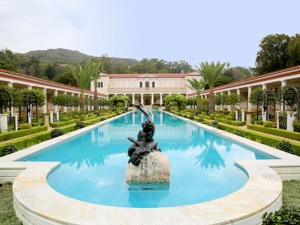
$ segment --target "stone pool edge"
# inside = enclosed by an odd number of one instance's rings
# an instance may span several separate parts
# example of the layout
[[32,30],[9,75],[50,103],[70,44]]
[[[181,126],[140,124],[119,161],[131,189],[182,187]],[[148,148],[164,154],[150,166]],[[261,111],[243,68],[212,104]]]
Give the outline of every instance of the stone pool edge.
[[[266,211],[273,211],[279,209],[281,205],[282,183],[281,179],[300,179],[300,158],[272,148],[226,132],[207,126],[196,123],[195,124],[209,130],[251,146],[282,159],[253,161],[248,160],[238,161],[236,163],[247,171],[249,178],[248,182],[238,191],[218,199],[203,203],[177,207],[171,207],[152,209],[125,208],[99,205],[84,202],[64,196],[51,188],[48,184],[46,179],[48,174],[60,163],[36,162],[12,162],[12,161],[49,146],[49,143],[43,143],[19,152],[28,151],[22,156],[13,154],[5,157],[0,158],[0,179],[15,179],[13,187],[14,199],[14,205],[17,216],[26,224],[87,224],[91,225],[96,224],[166,224],[247,224],[251,225],[256,224],[260,224],[262,215]],[[70,137],[75,136],[109,121],[110,120],[106,120],[91,127],[85,128],[60,138],[50,140],[55,144]]]

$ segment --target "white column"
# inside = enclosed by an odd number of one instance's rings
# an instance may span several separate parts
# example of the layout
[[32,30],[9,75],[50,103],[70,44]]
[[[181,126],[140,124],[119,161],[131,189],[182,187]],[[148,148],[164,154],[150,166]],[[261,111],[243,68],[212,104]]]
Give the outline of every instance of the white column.
[[11,88],[13,87],[13,83],[12,82],[8,82],[7,86]]
[[252,87],[248,87],[248,112],[251,112],[252,110],[252,104],[250,102],[250,96],[252,91]]
[[162,96],[164,95],[160,94],[160,105],[161,107],[163,103],[163,99]]
[[[67,112],[67,106],[64,106],[63,109],[64,112]],[[67,95],[66,91],[65,93],[64,91],[64,95]]]
[[152,92],[151,97],[151,105],[155,104],[154,103],[154,94]]
[[45,87],[43,90],[43,93],[45,97],[45,101],[43,107],[43,113],[46,114],[47,112],[47,90]]
[[267,89],[266,84],[262,84],[262,89],[265,90]]
[[3,133],[8,131],[8,114],[0,114],[0,131]]
[[[223,111],[223,105],[221,101],[220,110]],[[223,92],[220,92],[221,97],[222,99]]]
[[144,102],[144,98],[142,97],[144,97],[142,93],[141,95],[141,103],[143,106]]
[[[54,111],[55,113],[58,112],[58,105],[54,105]],[[58,90],[54,90],[54,96],[57,96],[58,94]]]
[[132,103],[134,106],[135,102],[135,94],[132,94]]
[[[286,86],[287,82],[286,84],[286,80],[282,80],[284,81],[281,81],[281,86],[282,88]],[[285,103],[281,102],[281,111],[283,111],[283,104]],[[282,97],[281,101],[283,101],[283,94]]]
[[[77,107],[77,111],[80,111],[80,103],[79,106]],[[78,93],[79,101],[80,102],[80,93]]]
[[32,86],[28,86],[28,89],[31,90],[32,90]]

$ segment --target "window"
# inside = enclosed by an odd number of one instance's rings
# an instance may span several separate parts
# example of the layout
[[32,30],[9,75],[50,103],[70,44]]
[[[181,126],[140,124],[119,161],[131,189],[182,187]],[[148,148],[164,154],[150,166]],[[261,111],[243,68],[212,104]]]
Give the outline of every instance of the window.
[[155,88],[155,82],[152,82],[152,87]]
[[140,83],[140,88],[144,87],[143,86],[143,83],[141,81]]
[[98,82],[98,88],[103,88],[103,82]]
[[149,88],[149,82],[147,82],[149,81],[145,82],[145,87],[148,88]]

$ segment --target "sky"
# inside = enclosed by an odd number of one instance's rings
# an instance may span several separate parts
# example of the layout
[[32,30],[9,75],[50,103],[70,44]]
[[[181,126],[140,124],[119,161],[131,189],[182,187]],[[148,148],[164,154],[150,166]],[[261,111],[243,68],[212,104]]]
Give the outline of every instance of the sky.
[[61,48],[76,50],[89,55],[96,56],[107,55],[111,57],[133,58],[139,60],[143,58],[156,58],[171,61],[184,60],[194,66],[204,61],[227,62],[232,66],[254,67],[260,41],[269,34],[285,34],[292,36],[300,32],[300,0],[169,0],[0,0],[0,49],[7,49],[20,53],[25,53],[34,50],[41,50]]

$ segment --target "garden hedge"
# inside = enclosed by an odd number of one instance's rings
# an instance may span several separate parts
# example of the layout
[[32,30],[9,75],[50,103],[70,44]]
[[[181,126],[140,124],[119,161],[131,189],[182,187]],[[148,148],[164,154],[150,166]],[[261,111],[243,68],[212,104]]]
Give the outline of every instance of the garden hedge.
[[76,124],[75,123],[80,121],[80,119],[74,119],[70,120],[61,122],[56,122],[50,123],[50,126],[54,128],[60,127],[72,124]]
[[[255,141],[259,139],[263,145],[264,144],[273,147],[275,147],[277,143],[278,143],[283,139],[279,137],[276,137],[266,134],[247,129],[239,128],[246,138],[250,139]],[[235,126],[225,124],[221,124],[221,129],[230,132],[232,132],[237,129]],[[299,143],[290,141],[294,148],[296,153],[296,155],[300,155],[300,145]]]
[[242,121],[227,120],[229,119],[216,118],[215,120],[219,122],[224,123],[231,125],[238,126],[242,126],[246,123]]
[[33,134],[48,130],[47,129],[47,126],[41,126],[39,127],[33,127],[29,129],[19,130],[18,131],[14,131],[3,133],[0,134],[0,142],[13,139],[15,138],[24,137],[24,136]]
[[[18,147],[19,150],[29,147],[47,140],[51,139],[50,132],[51,131],[45,131],[37,134],[35,134],[21,138],[17,140],[13,140],[9,143],[14,144]],[[64,126],[59,128],[65,134],[76,130],[75,124],[71,124],[71,125]],[[116,114],[109,114],[111,115],[107,115],[100,117],[96,118],[99,122],[106,119],[113,117]],[[2,153],[2,148],[8,143],[0,143],[0,156]],[[96,119],[85,122],[86,125],[87,123],[95,120]],[[35,128],[32,128],[28,130],[23,130],[26,131],[30,131]],[[97,123],[97,122],[96,120],[96,122],[93,123]]]
[[260,125],[247,124],[247,128],[251,130],[253,130],[270,134],[282,137],[284,137],[300,141],[300,133],[295,132],[281,129],[265,127]]

